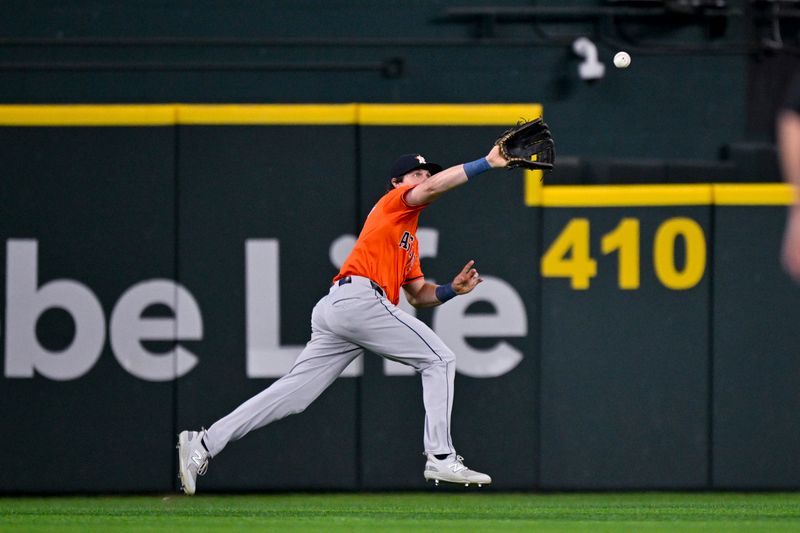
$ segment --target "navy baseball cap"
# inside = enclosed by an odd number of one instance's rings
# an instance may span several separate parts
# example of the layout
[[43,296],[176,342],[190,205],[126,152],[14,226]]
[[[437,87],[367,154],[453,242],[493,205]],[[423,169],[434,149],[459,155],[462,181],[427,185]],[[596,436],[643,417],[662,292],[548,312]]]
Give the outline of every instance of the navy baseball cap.
[[437,164],[427,162],[425,158],[419,154],[403,154],[394,163],[390,172],[390,178],[399,177],[404,175],[414,170],[421,169],[429,170],[431,174],[435,174],[441,171],[442,167]]

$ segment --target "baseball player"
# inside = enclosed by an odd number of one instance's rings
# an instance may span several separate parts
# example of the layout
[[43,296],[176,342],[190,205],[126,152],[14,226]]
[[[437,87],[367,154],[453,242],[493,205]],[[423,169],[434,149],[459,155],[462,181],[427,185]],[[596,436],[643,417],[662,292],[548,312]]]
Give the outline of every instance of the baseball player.
[[389,190],[373,207],[351,253],[336,276],[329,291],[314,307],[311,318],[312,336],[289,373],[205,430],[180,432],[178,441],[179,475],[184,493],[195,494],[197,475],[205,475],[209,459],[220,453],[228,443],[285,416],[301,412],[327,388],[353,360],[367,350],[413,367],[421,375],[425,410],[424,447],[427,457],[424,472],[425,480],[481,485],[491,483],[490,476],[467,468],[453,446],[450,424],[454,391],[455,355],[429,327],[397,306],[401,286],[410,304],[419,308],[440,305],[454,297],[471,291],[482,281],[471,259],[449,284],[437,285],[425,281],[420,265],[416,233],[420,213],[444,193],[467,182],[471,178],[489,169],[507,166],[508,161],[495,145],[486,157],[445,169],[416,154],[401,155],[391,168]]

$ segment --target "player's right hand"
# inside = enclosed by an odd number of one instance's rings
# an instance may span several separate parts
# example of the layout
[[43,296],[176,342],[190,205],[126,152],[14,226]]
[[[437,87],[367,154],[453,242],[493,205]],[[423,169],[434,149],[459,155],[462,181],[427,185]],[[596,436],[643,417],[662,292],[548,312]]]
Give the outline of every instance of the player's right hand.
[[454,291],[458,294],[465,294],[473,290],[477,285],[484,280],[480,277],[477,271],[473,266],[475,262],[474,260],[470,260],[463,268],[461,272],[453,279],[452,286]]

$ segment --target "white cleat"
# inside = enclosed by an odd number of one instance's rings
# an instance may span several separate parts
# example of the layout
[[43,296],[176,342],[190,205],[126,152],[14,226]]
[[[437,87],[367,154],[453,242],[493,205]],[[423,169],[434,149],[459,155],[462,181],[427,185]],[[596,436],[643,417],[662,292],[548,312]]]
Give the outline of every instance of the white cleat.
[[463,464],[463,457],[453,454],[444,459],[438,460],[433,454],[427,454],[427,461],[425,467],[424,476],[427,481],[433,480],[438,487],[440,481],[451,483],[463,484],[468,487],[471,484],[476,484],[480,487],[491,484],[491,477],[486,474],[471,470]]
[[198,475],[203,476],[207,472],[209,458],[208,453],[202,442],[202,438],[206,433],[204,429],[199,432],[191,431],[184,431],[179,434],[177,447],[178,453],[179,470],[178,474],[183,492],[187,495],[194,495],[196,488],[196,479]]

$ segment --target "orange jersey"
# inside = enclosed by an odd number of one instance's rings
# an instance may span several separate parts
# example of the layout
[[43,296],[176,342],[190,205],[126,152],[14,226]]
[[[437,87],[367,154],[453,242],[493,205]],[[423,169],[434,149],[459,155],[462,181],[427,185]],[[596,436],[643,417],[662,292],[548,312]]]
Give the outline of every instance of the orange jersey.
[[418,244],[416,237],[419,214],[427,205],[413,206],[406,204],[404,196],[413,186],[402,186],[388,192],[375,204],[368,217],[353,249],[337,275],[333,278],[334,282],[344,277],[353,275],[366,277],[380,285],[387,297],[393,304],[397,305],[401,286],[415,279],[423,277],[419,261]]

